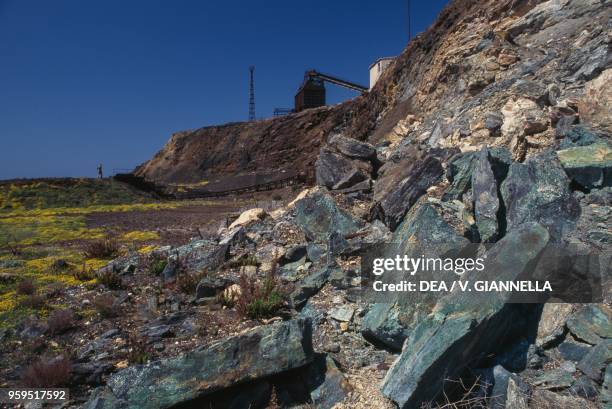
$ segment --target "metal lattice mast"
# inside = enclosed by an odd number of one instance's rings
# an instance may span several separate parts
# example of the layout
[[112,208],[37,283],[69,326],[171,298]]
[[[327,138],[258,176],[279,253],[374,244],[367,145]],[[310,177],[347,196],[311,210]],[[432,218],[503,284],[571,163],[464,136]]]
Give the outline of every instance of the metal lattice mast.
[[255,104],[254,80],[254,71],[255,67],[250,65],[249,69],[250,73],[250,87],[249,108],[249,121],[256,121]]
[[408,41],[410,42],[412,38],[411,23],[411,1],[409,0],[408,1]]

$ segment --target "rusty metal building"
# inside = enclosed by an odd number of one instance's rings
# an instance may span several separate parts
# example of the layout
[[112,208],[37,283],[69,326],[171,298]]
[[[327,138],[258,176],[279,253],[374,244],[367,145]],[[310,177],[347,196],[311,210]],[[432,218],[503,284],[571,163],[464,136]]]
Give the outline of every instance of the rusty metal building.
[[314,108],[326,105],[326,90],[323,80],[312,76],[307,76],[295,96],[295,111],[298,112],[305,109]]

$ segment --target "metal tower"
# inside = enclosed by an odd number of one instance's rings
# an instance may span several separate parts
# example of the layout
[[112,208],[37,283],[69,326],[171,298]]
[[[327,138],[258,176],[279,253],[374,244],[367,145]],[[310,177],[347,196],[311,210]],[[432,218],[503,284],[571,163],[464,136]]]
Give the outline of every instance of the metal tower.
[[249,108],[249,121],[256,121],[255,104],[254,80],[254,71],[255,67],[250,65],[249,69],[250,73],[250,87]]
[[407,4],[408,10],[408,42],[410,42],[412,38],[411,23],[411,2],[412,1],[408,0]]

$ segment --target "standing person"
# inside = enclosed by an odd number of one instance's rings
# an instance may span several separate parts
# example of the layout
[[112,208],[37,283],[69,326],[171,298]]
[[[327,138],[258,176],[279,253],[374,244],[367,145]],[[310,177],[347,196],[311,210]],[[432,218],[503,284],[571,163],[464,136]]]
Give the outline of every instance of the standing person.
[[101,179],[103,178],[103,173],[102,164],[99,164],[97,167],[98,178]]

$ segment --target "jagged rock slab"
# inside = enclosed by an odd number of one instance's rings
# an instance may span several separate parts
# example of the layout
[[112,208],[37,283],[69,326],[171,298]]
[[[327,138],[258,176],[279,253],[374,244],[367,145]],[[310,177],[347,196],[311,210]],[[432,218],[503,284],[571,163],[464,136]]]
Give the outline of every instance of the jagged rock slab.
[[479,234],[482,242],[492,242],[497,239],[499,227],[497,216],[500,206],[497,189],[497,182],[490,163],[488,150],[485,147],[478,155],[474,167],[472,178],[472,185],[474,204],[474,215]]
[[326,148],[322,148],[315,164],[315,169],[317,184],[333,190],[346,189],[368,179],[372,172],[372,168],[369,162],[354,159],[350,159]]
[[604,340],[591,349],[582,360],[578,363],[577,367],[587,376],[597,382],[601,381],[603,376],[602,372],[608,364],[612,362],[612,340]]
[[367,160],[371,160],[376,158],[376,149],[368,143],[359,141],[339,135],[335,135],[330,139],[329,144],[345,156]]
[[296,284],[296,287],[289,297],[292,306],[297,309],[302,308],[309,298],[316,294],[328,281],[333,271],[337,269],[337,267],[331,266],[326,266],[310,274]]
[[298,201],[295,205],[296,218],[295,219],[296,224],[301,228],[308,239],[313,241],[326,242],[328,237],[332,232],[336,232],[344,236],[356,232],[364,226],[364,223],[355,219],[346,212],[338,207],[333,199],[329,194],[318,191]]
[[314,387],[311,393],[311,398],[313,403],[317,408],[324,409],[331,409],[337,403],[342,401],[352,389],[346,379],[344,375],[338,368],[334,361],[329,356],[319,355],[310,366],[309,383]]
[[487,385],[486,396],[490,398],[487,406],[492,409],[504,409],[508,408],[517,409],[528,409],[528,399],[530,392],[529,386],[516,375],[508,371],[500,365],[475,372],[480,376],[479,382],[484,386]]
[[591,304],[586,306],[572,316],[567,322],[567,327],[575,337],[593,345],[598,344],[602,338],[612,338],[612,308],[604,304],[597,305]]
[[[438,257],[443,258],[458,253],[470,244],[466,238],[459,235],[438,213],[430,203],[423,203],[411,211],[406,218],[393,234],[389,245],[385,250],[385,257],[394,257],[398,255]],[[432,299],[431,294],[421,293],[408,298],[404,293],[401,302],[398,306],[391,295],[385,294],[385,302],[371,305],[362,322],[362,332],[365,337],[380,342],[391,349],[400,350],[404,341],[410,333],[408,327],[415,325],[414,319],[419,315],[428,314],[435,303]]]
[[464,154],[459,154],[452,158],[448,166],[446,176],[451,184],[446,190],[443,196],[443,201],[461,200],[463,194],[469,190],[471,186],[474,164],[477,155],[476,152],[471,152]]
[[420,159],[417,152],[414,157],[399,162],[384,172],[383,176],[379,178],[374,186],[374,199],[377,203],[375,212],[375,216],[380,219],[393,231],[400,224],[408,211],[425,192],[430,187],[436,184],[441,178],[444,172],[441,160],[437,155],[430,153]]
[[612,406],[612,364],[608,364],[605,370],[604,375],[604,379],[601,390],[600,399],[605,408]]
[[584,189],[602,188],[603,187],[612,186],[612,148],[606,143],[602,142],[556,151],[562,166],[570,178]]
[[529,158],[525,163],[511,163],[506,179],[502,184],[501,191],[506,210],[507,230],[509,231],[525,223],[532,222],[537,222],[546,227],[554,238],[559,238],[564,232],[573,228],[573,223],[578,216],[579,210],[576,199],[572,196],[569,185],[569,180],[559,162],[554,156],[549,154]]
[[96,408],[131,408],[152,409],[167,408],[178,404],[192,401],[236,384],[272,375],[303,366],[311,362],[314,356],[311,340],[311,320],[297,319],[257,328],[231,338],[218,342],[203,350],[197,350],[176,358],[167,358],[144,365],[133,366],[117,372],[109,378],[106,388],[96,393],[84,407],[91,409]]
[[[455,379],[468,365],[474,365],[487,354],[495,350],[507,334],[511,324],[519,315],[518,309],[512,304],[506,304],[508,295],[501,293],[468,293],[454,292],[441,299],[430,316],[417,325],[404,347],[401,355],[388,372],[383,382],[382,393],[403,408],[419,407],[421,403],[434,399],[440,392],[445,378]],[[537,257],[550,241],[550,235],[544,227],[536,223],[527,223],[513,230],[488,251],[485,271],[495,271],[497,280],[512,280],[518,277]],[[477,272],[467,279],[474,280],[480,279]]]

